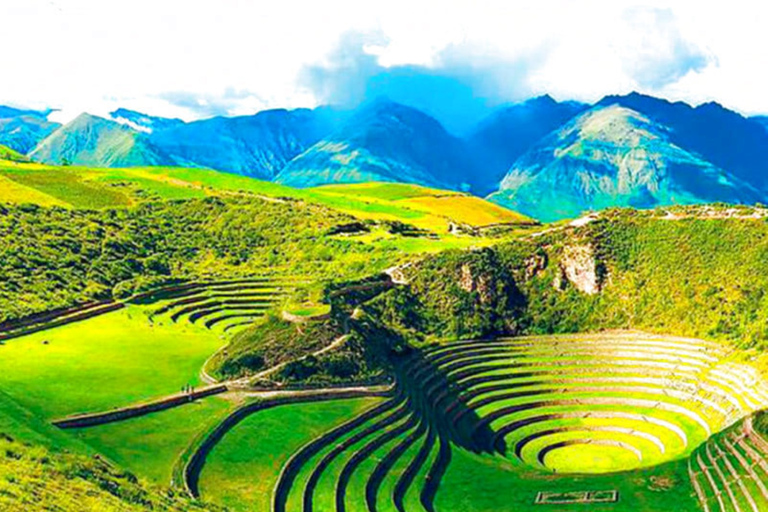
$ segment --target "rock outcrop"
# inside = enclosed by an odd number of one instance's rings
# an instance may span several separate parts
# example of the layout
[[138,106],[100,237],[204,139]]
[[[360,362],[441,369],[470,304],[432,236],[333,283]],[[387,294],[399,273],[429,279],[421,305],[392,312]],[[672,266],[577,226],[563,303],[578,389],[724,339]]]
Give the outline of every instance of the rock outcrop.
[[555,288],[562,290],[569,284],[573,285],[576,289],[583,293],[590,295],[598,293],[601,289],[602,281],[598,273],[596,260],[593,247],[589,245],[577,245],[573,246],[566,246],[563,251],[562,257],[560,263],[560,272],[556,277],[554,283]]

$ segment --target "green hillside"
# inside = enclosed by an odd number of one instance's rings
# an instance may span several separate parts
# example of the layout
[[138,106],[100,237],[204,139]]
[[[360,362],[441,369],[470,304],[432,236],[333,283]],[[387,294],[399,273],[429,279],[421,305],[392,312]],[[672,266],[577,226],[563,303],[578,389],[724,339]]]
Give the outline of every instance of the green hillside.
[[63,512],[90,512],[119,511],[124,512],[218,510],[215,506],[196,503],[182,497],[168,496],[158,489],[148,488],[139,483],[134,475],[115,468],[106,461],[67,454],[52,453],[38,446],[33,447],[14,440],[10,436],[0,435],[0,447],[4,454],[0,463],[0,509],[9,512],[25,512],[31,510],[55,510]]
[[159,150],[151,145],[143,134],[119,123],[87,114],[82,114],[71,122],[59,128],[39,144],[29,155],[35,160],[51,164],[58,164],[106,167],[128,167],[170,164],[171,160]]
[[[720,206],[682,207],[651,211],[609,210],[584,223],[552,230],[535,237],[523,238],[477,252],[449,251],[427,259],[412,269],[411,286],[391,291],[373,302],[381,314],[401,318],[397,324],[416,339],[480,337],[498,333],[541,333],[593,331],[617,327],[732,341],[744,347],[763,349],[768,343],[768,331],[765,327],[766,307],[762,292],[768,285],[761,269],[768,254],[766,212],[761,208]],[[409,318],[401,317],[397,310],[407,311]]]
[[26,156],[6,146],[0,144],[0,161],[4,160],[8,161],[17,162],[28,162],[29,160]]
[[591,109],[543,139],[514,163],[501,183],[499,191],[489,196],[491,200],[543,221],[577,217],[585,211],[618,206],[645,208],[676,204],[697,204],[717,201],[754,204],[763,196],[759,189],[673,143],[668,129],[635,111],[614,104]]
[[680,206],[653,210],[613,209],[573,222],[542,226],[521,215],[467,194],[405,184],[375,182],[299,189],[208,170],[155,167],[104,169],[5,161],[0,166],[4,195],[0,199],[0,342],[0,432],[10,436],[0,468],[0,506],[98,510],[309,510],[371,512],[470,511],[581,510],[661,512],[672,501],[680,511],[702,511],[727,498],[744,510],[761,505],[768,472],[753,464],[763,452],[760,409],[768,399],[766,268],[768,214],[762,207]]
[[497,224],[518,225],[531,224],[531,220],[507,209],[470,195],[407,184],[383,183],[326,186],[307,189],[299,189],[246,177],[202,169],[167,167],[142,167],[119,169],[108,169],[74,166],[62,167],[30,163],[24,164],[0,160],[0,177],[11,181],[15,191],[0,195],[6,202],[93,208],[131,205],[153,200],[199,198],[212,195],[246,193],[275,198],[290,198],[320,204],[364,219],[378,221],[399,221],[440,233],[447,233],[451,223],[479,228]]

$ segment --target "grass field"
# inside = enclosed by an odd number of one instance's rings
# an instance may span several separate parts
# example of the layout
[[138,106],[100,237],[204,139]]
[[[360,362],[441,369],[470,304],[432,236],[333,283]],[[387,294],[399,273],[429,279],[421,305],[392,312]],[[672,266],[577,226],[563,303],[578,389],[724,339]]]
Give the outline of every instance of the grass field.
[[[460,510],[468,512],[507,512],[547,510],[570,511],[586,510],[600,512],[668,511],[672,502],[676,511],[692,512],[701,510],[691,492],[687,477],[686,460],[681,460],[642,470],[601,475],[577,476],[560,476],[520,472],[520,468],[513,468],[495,459],[481,457],[465,451],[455,450],[449,468],[437,494],[435,504],[436,510]],[[539,505],[535,503],[539,491],[556,493],[604,490],[617,490],[620,496],[617,503],[579,503],[555,505]]]
[[206,330],[181,324],[152,325],[142,307],[131,307],[91,319],[12,340],[0,347],[0,389],[35,415],[49,419],[77,413],[102,411],[178,392],[184,384],[198,384],[200,370],[205,360],[224,343],[218,336]]
[[233,429],[211,453],[201,476],[201,493],[206,500],[225,505],[235,511],[266,511],[270,509],[272,492],[277,481],[279,470],[292,453],[328,429],[358,414],[376,403],[378,399],[355,399],[333,402],[283,406],[255,414]]
[[181,407],[120,422],[72,431],[73,436],[85,443],[114,462],[138,476],[163,486],[169,485],[174,467],[180,455],[192,439],[208,425],[222,419],[233,406],[232,402],[213,396]]

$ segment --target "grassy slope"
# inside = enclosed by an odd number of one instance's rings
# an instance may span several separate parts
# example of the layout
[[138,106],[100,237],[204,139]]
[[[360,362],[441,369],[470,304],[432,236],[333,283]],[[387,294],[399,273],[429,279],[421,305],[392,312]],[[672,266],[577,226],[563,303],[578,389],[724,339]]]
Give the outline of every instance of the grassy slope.
[[0,510],[7,512],[25,512],[35,510],[55,510],[61,512],[120,512],[213,510],[213,507],[203,506],[179,498],[166,496],[137,482],[134,476],[111,467],[107,463],[80,456],[53,453],[40,446],[33,447],[0,436]]
[[5,160],[17,162],[27,162],[30,160],[26,156],[4,145],[0,145],[0,160]]
[[49,419],[80,412],[102,411],[139,401],[175,393],[186,383],[199,384],[199,372],[204,362],[223,342],[216,336],[201,329],[179,325],[152,326],[140,310],[134,307],[92,319],[13,340],[0,347],[0,389],[37,416]]
[[363,275],[382,270],[402,259],[405,254],[396,248],[380,251],[354,240],[326,235],[331,226],[350,222],[353,218],[314,204],[264,200],[256,197],[231,197],[183,201],[143,203],[134,208],[109,210],[46,209],[28,205],[0,207],[0,251],[10,256],[0,260],[0,279],[9,285],[0,290],[0,321],[93,299],[127,296],[138,287],[146,289],[170,278],[197,279],[208,276],[226,277],[270,273],[300,276],[304,279],[348,275]]
[[[390,292],[369,306],[372,311],[417,337],[430,336],[453,339],[488,335],[501,332],[534,334],[599,330],[609,328],[633,328],[677,335],[734,341],[743,347],[768,347],[768,298],[765,293],[768,283],[764,270],[768,262],[768,223],[763,219],[697,219],[665,220],[652,214],[632,211],[614,211],[605,214],[604,219],[579,228],[563,230],[534,238],[503,243],[490,250],[470,252],[449,251],[426,260],[413,270],[411,289]],[[561,278],[564,247],[594,247],[596,271],[605,276],[601,293],[587,295],[569,284],[560,290],[553,285]],[[482,281],[486,283],[485,296],[478,290],[468,292],[460,287],[464,267],[469,271],[476,286]],[[398,310],[414,313],[408,320]]]
[[166,486],[170,483],[174,465],[191,440],[209,424],[224,417],[233,406],[232,402],[216,397],[210,397],[189,405],[121,422],[74,431],[74,436],[129,471],[158,485]]
[[[158,167],[119,169],[100,169],[80,167],[60,167],[4,161],[0,158],[0,175],[50,196],[62,203],[77,207],[96,207],[128,205],[144,198],[183,199],[224,192],[247,192],[272,197],[286,197],[319,203],[365,219],[384,220],[397,220],[440,232],[446,232],[450,221],[478,226],[503,223],[515,224],[529,222],[527,218],[476,197],[413,185],[377,183],[320,187],[302,190],[240,176],[201,169]],[[14,202],[39,202],[38,198],[28,195],[5,199]]]

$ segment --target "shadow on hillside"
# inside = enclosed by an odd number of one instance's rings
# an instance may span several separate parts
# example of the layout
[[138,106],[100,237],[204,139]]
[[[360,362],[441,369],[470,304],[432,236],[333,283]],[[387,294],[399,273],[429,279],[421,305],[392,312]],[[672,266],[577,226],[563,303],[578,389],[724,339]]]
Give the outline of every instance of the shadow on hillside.
[[413,348],[408,354],[392,358],[398,384],[402,387],[421,417],[425,418],[440,434],[441,438],[446,438],[453,444],[476,453],[506,453],[506,446],[502,443],[494,446],[494,431],[480,421],[480,417],[460,397],[459,389],[446,373],[425,357],[422,351]]

